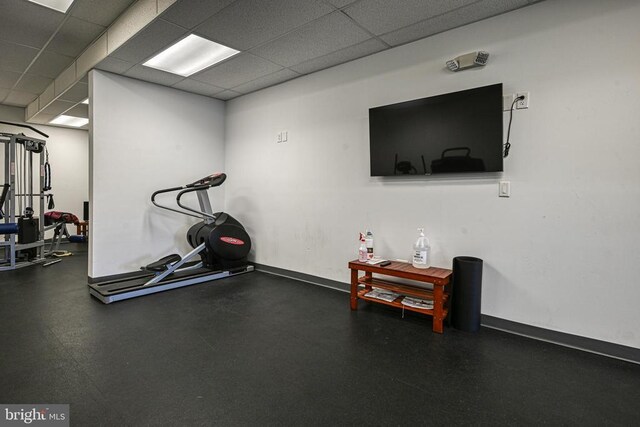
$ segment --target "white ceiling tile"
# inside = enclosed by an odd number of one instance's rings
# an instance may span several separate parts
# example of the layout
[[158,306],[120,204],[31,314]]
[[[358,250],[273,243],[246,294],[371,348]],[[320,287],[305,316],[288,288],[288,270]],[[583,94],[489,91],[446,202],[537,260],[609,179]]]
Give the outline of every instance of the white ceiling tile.
[[332,11],[332,7],[315,0],[238,0],[197,27],[195,32],[207,38],[239,50],[246,50],[270,40],[322,16]]
[[74,104],[66,101],[56,100],[49,105],[41,111],[43,114],[52,115],[57,115],[61,114],[65,111],[74,106]]
[[222,92],[215,95],[214,97],[221,100],[227,100],[235,98],[242,95],[242,94],[239,93],[232,90],[226,90]]
[[317,57],[323,56],[352,45],[360,43],[370,38],[368,34],[340,12],[336,11],[294,31],[293,31],[270,43],[252,50],[257,55],[284,66],[289,67]]
[[51,78],[55,78],[73,63],[74,58],[66,56],[53,52],[45,50],[42,53],[31,67],[30,66],[29,73],[36,74]]
[[519,8],[528,4],[526,0],[486,0],[438,16],[381,36],[380,38],[390,45],[395,46],[407,43],[474,22],[512,10]]
[[288,69],[284,69],[274,73],[261,77],[233,88],[234,91],[245,94],[282,83],[300,76],[301,75]]
[[16,106],[25,107],[37,98],[36,94],[28,92],[16,90],[12,90],[9,94],[4,101],[4,104]]
[[142,80],[167,86],[171,86],[182,80],[184,77],[173,74],[140,65],[136,65],[125,73],[126,76]]
[[172,44],[188,32],[185,29],[169,22],[160,19],[154,21],[110,55],[112,57],[132,63],[137,63],[142,62]]
[[101,61],[95,68],[106,71],[118,74],[123,74],[137,64],[131,63],[109,56]]
[[69,89],[63,94],[58,99],[73,102],[80,102],[88,98],[88,86],[86,83],[78,82]]
[[397,0],[363,0],[343,10],[356,21],[375,34],[380,35],[415,23],[441,14],[478,1],[479,0],[405,0],[399,5]]
[[110,25],[124,10],[132,4],[136,0],[75,0],[71,14],[72,16],[106,27]]
[[21,73],[12,72],[10,71],[0,71],[0,88],[8,89],[12,89],[15,83],[17,82],[21,75]]
[[39,75],[25,74],[20,80],[20,81],[16,87],[17,90],[33,93],[40,94],[50,85],[53,80],[49,78],[40,76]]
[[[1,4],[0,23],[0,39],[2,40],[39,48],[43,47],[47,41],[55,31],[64,18],[64,14],[28,1],[22,0],[2,0]],[[25,18],[28,18],[28,25],[25,25]]]
[[88,118],[88,105],[84,104],[78,104],[67,110],[63,114],[68,115],[75,117]]
[[105,27],[78,19],[71,16],[61,28],[47,47],[48,49],[64,55],[76,57],[101,33],[105,30]]
[[318,57],[291,67],[292,70],[302,74],[306,74],[324,69],[378,52],[387,49],[386,45],[378,40],[373,38],[366,41],[329,54],[324,56]]
[[231,88],[250,81],[262,76],[278,71],[281,67],[266,60],[247,53],[239,54],[224,62],[205,71],[192,76],[192,79],[224,88]]
[[0,70],[19,72],[23,72],[36,56],[39,50],[37,49],[7,42],[0,41]]
[[191,29],[225,7],[235,0],[179,0],[160,16],[164,19],[188,29]]
[[176,84],[172,87],[185,91],[203,95],[208,96],[212,96],[225,90],[224,89],[216,86],[211,85],[198,81],[187,78]]

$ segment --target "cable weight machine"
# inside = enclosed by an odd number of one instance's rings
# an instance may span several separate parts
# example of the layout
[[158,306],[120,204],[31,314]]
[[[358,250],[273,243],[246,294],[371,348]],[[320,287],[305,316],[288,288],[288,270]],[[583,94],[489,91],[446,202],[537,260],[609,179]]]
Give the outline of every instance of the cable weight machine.
[[[0,248],[0,271],[11,270],[45,262],[44,221],[45,199],[45,189],[49,178],[46,177],[45,156],[46,140],[27,136],[22,133],[16,134],[0,132],[0,143],[4,145],[4,183],[0,188]],[[46,138],[49,136],[31,126],[0,121],[0,123],[29,129]],[[34,167],[39,166],[38,183],[34,182]],[[34,202],[38,203],[38,215],[34,215]]]

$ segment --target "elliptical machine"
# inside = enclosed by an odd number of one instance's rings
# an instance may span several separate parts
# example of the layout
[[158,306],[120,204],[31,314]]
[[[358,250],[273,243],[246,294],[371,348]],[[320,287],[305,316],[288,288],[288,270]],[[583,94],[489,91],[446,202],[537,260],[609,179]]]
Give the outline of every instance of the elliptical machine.
[[[106,281],[89,285],[90,294],[106,304],[135,297],[219,279],[252,271],[254,267],[247,264],[247,256],[251,247],[251,240],[242,224],[228,214],[221,212],[213,213],[207,192],[209,188],[220,186],[226,179],[226,173],[215,173],[187,185],[158,190],[152,194],[151,201],[156,207],[202,220],[191,227],[187,233],[187,240],[193,250],[183,257],[177,254],[171,254],[141,268],[142,272],[134,277]],[[177,208],[160,204],[155,200],[158,195],[173,192],[178,192],[176,199]],[[200,205],[200,211],[182,204],[182,197],[195,191]]]

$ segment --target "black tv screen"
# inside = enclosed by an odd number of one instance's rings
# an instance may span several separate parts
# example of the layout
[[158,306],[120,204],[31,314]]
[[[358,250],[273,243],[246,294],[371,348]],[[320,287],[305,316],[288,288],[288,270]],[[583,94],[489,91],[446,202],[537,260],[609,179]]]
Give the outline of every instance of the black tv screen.
[[503,171],[503,112],[502,83],[374,108],[369,109],[371,176],[427,175],[449,173],[486,172],[496,172]]

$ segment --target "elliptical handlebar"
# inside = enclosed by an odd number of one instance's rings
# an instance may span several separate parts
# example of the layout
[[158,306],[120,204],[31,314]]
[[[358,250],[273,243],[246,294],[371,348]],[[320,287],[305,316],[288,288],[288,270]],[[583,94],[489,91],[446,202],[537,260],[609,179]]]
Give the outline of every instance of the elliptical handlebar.
[[[222,173],[214,173],[192,183],[182,186],[158,190],[153,193],[151,197],[151,201],[153,205],[159,208],[182,214],[200,219],[204,218],[210,218],[216,220],[215,216],[184,206],[181,202],[181,198],[183,194],[195,191],[204,190],[221,185],[226,179],[226,174]],[[155,199],[157,195],[167,193],[174,192],[176,191],[180,191],[176,197],[176,201],[181,210],[159,204]],[[199,215],[196,215],[189,212],[193,212]],[[190,211],[186,212],[182,210]]]

